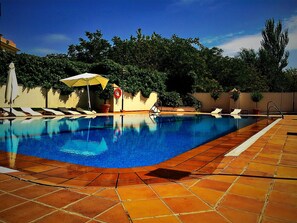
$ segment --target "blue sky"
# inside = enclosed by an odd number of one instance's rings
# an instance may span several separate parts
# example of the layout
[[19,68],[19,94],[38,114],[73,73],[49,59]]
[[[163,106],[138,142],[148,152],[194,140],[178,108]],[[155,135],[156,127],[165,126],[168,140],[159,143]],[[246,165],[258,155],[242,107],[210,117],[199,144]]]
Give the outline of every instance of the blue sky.
[[144,34],[149,35],[155,32],[164,37],[170,38],[174,34],[184,38],[198,37],[203,45],[210,47],[221,47],[224,51],[224,55],[233,56],[243,48],[251,48],[259,50],[261,38],[261,31],[264,27],[266,19],[273,18],[277,21],[281,20],[285,28],[289,29],[290,42],[287,48],[290,52],[289,67],[297,67],[297,0],[291,0],[0,0],[1,5],[0,32],[5,38],[13,40],[22,53],[27,53],[42,56],[51,53],[66,53],[69,45],[78,43],[78,38],[85,37],[85,31],[95,32],[96,29],[101,30],[105,39],[111,40],[115,35],[125,39],[135,34],[137,29],[141,28]]

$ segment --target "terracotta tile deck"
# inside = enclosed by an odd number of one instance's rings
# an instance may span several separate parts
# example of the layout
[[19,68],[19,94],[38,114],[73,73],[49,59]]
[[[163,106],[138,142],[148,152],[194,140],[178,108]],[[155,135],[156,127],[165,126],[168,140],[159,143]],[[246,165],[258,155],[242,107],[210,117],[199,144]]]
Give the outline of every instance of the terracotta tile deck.
[[[282,223],[297,222],[297,136],[287,132],[297,132],[297,116],[287,116],[282,120],[238,157],[224,157],[224,154],[266,126],[266,121],[261,121],[255,124],[208,143],[158,165],[138,168],[113,169],[93,168],[17,155],[15,162],[15,168],[21,171],[8,174],[0,174],[0,222],[96,222],[117,223],[134,222],[139,223],[170,222],[245,222]],[[0,152],[0,166],[10,167],[7,153]]]

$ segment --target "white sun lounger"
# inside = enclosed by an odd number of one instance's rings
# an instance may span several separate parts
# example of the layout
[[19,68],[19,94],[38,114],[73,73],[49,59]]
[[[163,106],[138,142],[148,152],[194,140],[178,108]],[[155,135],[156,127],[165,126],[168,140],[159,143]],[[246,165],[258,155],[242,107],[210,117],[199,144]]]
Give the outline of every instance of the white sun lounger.
[[221,114],[211,114],[213,117],[218,118],[222,118]]
[[96,114],[97,113],[87,110],[83,109],[79,107],[77,108],[76,109],[76,110],[82,113],[90,115]]
[[45,108],[43,108],[41,109],[52,114],[57,115],[66,115],[64,113],[53,109]]
[[238,115],[241,111],[241,109],[235,109],[229,114],[234,115]]
[[222,112],[222,109],[220,108],[216,108],[215,110],[210,113],[213,114],[218,114]]
[[239,115],[230,115],[235,119],[241,119],[241,116]]
[[27,113],[33,116],[42,116],[42,114],[33,110],[31,109],[33,108],[27,107],[21,107],[21,110],[25,113]]
[[[27,116],[24,112],[18,111],[13,108],[11,110],[11,114],[13,114],[13,115],[18,117]],[[10,108],[3,108],[3,110],[9,113],[10,113]]]
[[82,114],[76,111],[73,111],[66,108],[60,107],[61,108],[57,108],[64,113],[65,113],[68,114],[66,113],[73,115],[80,115]]

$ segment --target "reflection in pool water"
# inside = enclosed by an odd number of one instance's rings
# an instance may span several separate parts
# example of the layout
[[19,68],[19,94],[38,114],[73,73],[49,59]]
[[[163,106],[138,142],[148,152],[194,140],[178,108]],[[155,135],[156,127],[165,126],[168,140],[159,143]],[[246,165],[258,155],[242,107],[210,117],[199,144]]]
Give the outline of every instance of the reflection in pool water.
[[36,118],[28,119],[3,120],[0,124],[0,150],[9,152],[9,156],[10,168],[14,167],[17,154],[29,155],[54,160],[97,167],[130,167],[152,165],[162,162],[178,155],[209,141],[257,121],[252,117],[237,119],[228,116],[219,118],[203,115],[192,116],[188,115],[182,116],[162,116],[154,117],[147,115],[118,115],[113,116],[84,117],[72,118],[59,117],[51,119]]

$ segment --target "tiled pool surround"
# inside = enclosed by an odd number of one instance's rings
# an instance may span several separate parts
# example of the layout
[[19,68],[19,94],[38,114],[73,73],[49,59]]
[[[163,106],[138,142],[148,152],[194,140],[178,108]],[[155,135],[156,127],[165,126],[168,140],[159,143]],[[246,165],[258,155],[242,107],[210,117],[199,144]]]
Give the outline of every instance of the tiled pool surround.
[[[222,159],[219,164],[215,163],[219,159],[214,159],[214,163],[209,162],[197,171],[193,171],[190,180],[176,180],[159,183],[130,185],[119,187],[74,186],[62,188],[56,184],[51,186],[20,179],[12,175],[0,174],[0,222],[61,222],[68,222],[135,223],[153,223],[158,222],[169,223],[189,223],[196,222],[215,223],[219,222],[272,223],[288,223],[297,221],[297,137],[287,133],[297,133],[297,116],[287,116],[261,137],[245,151],[231,160]],[[14,174],[21,176],[27,174],[27,179],[37,179],[38,173],[34,172],[30,173],[18,172]],[[226,147],[227,141],[221,141],[208,146]],[[247,132],[254,131],[255,126],[235,134],[241,137]],[[183,155],[177,163],[181,164],[187,158]],[[6,159],[5,154],[0,154],[1,162]],[[66,164],[60,166],[66,168]],[[192,166],[194,162],[187,165]],[[232,137],[228,136],[231,142]],[[189,159],[196,154],[192,154]]]
[[[116,187],[129,185],[148,184],[167,182],[172,182],[197,178],[197,174],[218,174],[224,170],[225,165],[232,161],[235,157],[224,157],[224,155],[235,147],[240,144],[265,127],[267,124],[267,120],[261,120],[254,124],[205,144],[173,158],[157,165],[132,168],[99,168],[89,167],[54,161],[33,157],[16,154],[15,161],[15,167],[19,172],[10,173],[10,174],[22,179],[48,185],[52,185],[64,187],[98,186],[107,187]],[[0,166],[9,167],[9,154],[1,151],[0,156]]]

